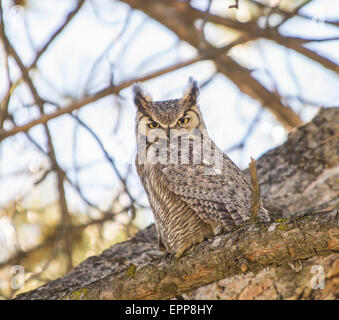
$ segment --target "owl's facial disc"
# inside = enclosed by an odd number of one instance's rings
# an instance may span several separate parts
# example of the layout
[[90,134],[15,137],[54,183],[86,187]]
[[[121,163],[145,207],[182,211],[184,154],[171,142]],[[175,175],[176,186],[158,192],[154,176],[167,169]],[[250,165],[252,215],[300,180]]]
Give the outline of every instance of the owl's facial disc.
[[152,115],[147,115],[139,113],[138,119],[138,123],[139,133],[140,133],[146,136],[150,134],[154,135],[157,132],[164,131],[162,132],[166,135],[162,138],[169,137],[171,134],[176,136],[186,132],[184,131],[190,131],[196,129],[201,129],[201,116],[198,108],[195,106],[190,109],[186,111],[181,111],[177,114],[166,121],[161,117],[157,117],[157,113],[153,113]]
[[182,115],[182,116],[177,119],[175,123],[173,123],[171,127],[174,128],[179,129],[183,128],[184,129],[190,130],[194,129],[198,129],[200,125],[200,116],[198,112],[198,110],[191,109],[187,111]]
[[[204,127],[200,112],[197,103],[199,89],[195,81],[190,81],[189,87],[181,99],[174,99],[162,101],[154,101],[146,94],[142,90],[138,85],[134,86],[134,101],[137,107],[138,113],[138,132],[145,136],[149,136],[149,132],[153,136],[157,132],[162,135],[165,134],[164,138],[169,138],[172,132],[176,135],[188,131]],[[159,139],[163,139],[160,136]]]

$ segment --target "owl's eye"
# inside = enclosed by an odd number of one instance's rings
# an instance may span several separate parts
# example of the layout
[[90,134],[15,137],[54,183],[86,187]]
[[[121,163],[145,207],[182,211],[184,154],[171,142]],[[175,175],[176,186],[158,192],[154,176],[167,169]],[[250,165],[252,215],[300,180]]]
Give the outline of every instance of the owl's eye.
[[154,121],[150,123],[149,122],[148,126],[150,129],[154,129],[159,127],[160,126],[159,123],[158,123]]
[[188,123],[190,119],[187,117],[183,117],[185,118],[182,118],[178,120],[178,124],[183,125],[183,124],[187,124]]

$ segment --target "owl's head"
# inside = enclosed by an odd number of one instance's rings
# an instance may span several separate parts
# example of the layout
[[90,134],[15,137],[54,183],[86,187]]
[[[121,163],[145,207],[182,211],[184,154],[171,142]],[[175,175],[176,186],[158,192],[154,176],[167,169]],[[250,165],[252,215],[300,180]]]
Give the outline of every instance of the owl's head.
[[199,93],[199,89],[196,81],[191,78],[190,77],[189,86],[181,99],[176,99],[161,101],[153,101],[150,96],[145,93],[138,84],[135,84],[133,88],[134,94],[134,102],[137,107],[138,113],[137,118],[138,122],[143,121],[146,123],[148,130],[157,129],[159,128],[167,131],[170,129],[184,129],[188,130],[195,129],[200,129],[203,124],[201,114],[197,104],[197,101]]

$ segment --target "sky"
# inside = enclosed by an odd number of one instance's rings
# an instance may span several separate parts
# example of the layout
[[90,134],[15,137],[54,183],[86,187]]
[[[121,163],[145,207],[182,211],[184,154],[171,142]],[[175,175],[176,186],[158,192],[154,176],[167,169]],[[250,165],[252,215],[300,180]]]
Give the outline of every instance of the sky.
[[[123,37],[115,42],[123,27],[130,7],[118,1],[102,0],[100,4],[88,1],[76,17],[39,60],[38,66],[39,72],[31,72],[41,96],[64,105],[69,104],[71,98],[80,99],[85,92],[94,92],[106,86],[113,67],[115,84],[195,56],[196,52],[190,45],[180,42],[173,33],[138,11],[133,12]],[[268,150],[284,142],[287,136],[286,132],[270,113],[261,109],[259,103],[242,94],[234,84],[222,75],[216,75],[211,83],[201,90],[199,102],[208,131],[212,138],[222,150],[226,150],[241,141],[250,123],[260,114],[260,119],[245,147],[228,154],[235,163],[242,168],[247,167],[251,157],[257,158]],[[263,39],[231,49],[230,55],[243,65],[253,70],[252,75],[270,89],[275,85],[271,78],[276,79],[279,93],[291,95],[300,94],[309,100],[322,103],[327,106],[339,105],[339,76],[294,52]],[[119,181],[94,140],[85,130],[80,128],[75,132],[76,125],[68,114],[49,122],[58,160],[62,167],[69,170],[71,179],[76,178],[73,168],[74,163],[84,168],[76,176],[85,195],[104,210],[108,208],[114,195],[120,191]],[[121,98],[107,97],[84,107],[78,113],[79,117],[95,131],[102,140],[107,151],[116,159],[118,168],[126,175],[128,166],[132,165],[132,174],[127,182],[132,194],[146,205],[147,200],[135,172],[134,159],[136,149],[135,140],[135,108],[132,101],[131,88],[121,91]],[[33,188],[35,175],[47,166],[46,158],[31,146],[22,133],[1,143],[0,150],[0,207],[11,201],[24,198],[27,207],[38,203],[47,205],[54,200],[55,193],[49,191],[56,182],[52,175],[40,186]],[[33,61],[36,49],[41,47],[74,6],[74,0],[30,0],[26,9],[10,6],[10,0],[4,0],[6,34],[27,66]],[[281,29],[282,34],[314,38],[339,36],[339,29],[323,24],[322,19],[339,19],[339,0],[316,0],[302,9],[302,13],[314,16],[314,20],[310,21],[294,18]],[[204,61],[146,82],[142,85],[155,100],[180,97],[187,86],[188,79],[192,75],[201,85],[216,72],[212,62]],[[11,100],[10,107],[18,124],[23,124],[38,117],[38,110],[24,106],[33,103],[26,87],[21,84]],[[339,40],[306,45],[339,64]],[[235,36],[220,27],[206,25],[206,38],[217,46],[221,46]],[[74,190],[66,184],[67,198],[70,207],[75,211],[85,211],[86,207]],[[294,101],[293,106],[304,121],[309,121],[319,109],[314,106],[304,106]],[[7,89],[3,51],[0,51],[0,101]],[[29,130],[33,137],[44,146],[45,142],[41,125]],[[214,0],[210,12],[219,13],[227,7],[227,1]],[[152,221],[150,211],[145,210],[139,225],[146,225]],[[239,20],[246,21],[248,14],[244,6],[237,14]],[[11,76],[14,80],[20,75],[12,62]],[[199,0],[192,2],[199,8],[206,7],[207,1]],[[4,228],[0,209],[0,233]],[[50,104],[46,110],[53,111],[54,107]],[[96,59],[105,51],[103,59]],[[5,128],[9,130],[10,124],[5,122]],[[293,80],[296,75],[298,84]],[[266,73],[269,68],[271,76]]]

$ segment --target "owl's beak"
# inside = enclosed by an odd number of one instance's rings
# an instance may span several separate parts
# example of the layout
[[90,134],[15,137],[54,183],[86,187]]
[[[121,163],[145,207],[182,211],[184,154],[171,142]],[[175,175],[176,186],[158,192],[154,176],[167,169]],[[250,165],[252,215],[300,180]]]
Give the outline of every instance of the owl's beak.
[[170,129],[172,129],[168,126],[165,131],[166,135],[169,141],[170,137]]

